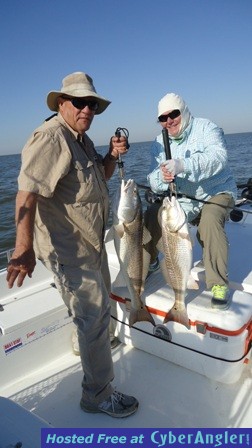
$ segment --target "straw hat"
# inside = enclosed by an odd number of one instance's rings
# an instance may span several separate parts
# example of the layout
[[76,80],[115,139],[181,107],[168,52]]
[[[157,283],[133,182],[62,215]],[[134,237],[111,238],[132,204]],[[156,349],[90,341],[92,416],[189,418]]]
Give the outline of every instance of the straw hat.
[[92,78],[88,75],[82,72],[75,72],[65,77],[62,82],[62,87],[60,91],[50,91],[47,96],[47,104],[50,110],[58,112],[58,104],[57,99],[64,94],[64,96],[75,97],[91,97],[97,100],[99,106],[95,114],[101,114],[108,106],[111,102],[103,97],[97,94],[94,86]]

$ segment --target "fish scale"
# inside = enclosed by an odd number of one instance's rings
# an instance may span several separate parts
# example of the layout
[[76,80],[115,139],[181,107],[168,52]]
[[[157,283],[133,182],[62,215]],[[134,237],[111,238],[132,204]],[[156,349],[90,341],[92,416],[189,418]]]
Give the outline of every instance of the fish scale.
[[116,251],[119,261],[121,270],[128,289],[131,301],[131,307],[129,319],[129,324],[131,327],[134,323],[142,321],[148,321],[155,325],[153,318],[141,300],[141,296],[144,290],[145,279],[148,273],[149,261],[149,255],[143,248],[143,244],[148,241],[148,235],[144,232],[142,206],[136,183],[131,178],[127,182],[123,179],[112,205],[113,216],[114,242]]
[[162,250],[164,254],[164,260],[162,264],[162,270],[167,282],[173,289],[175,296],[175,301],[173,307],[167,313],[163,322],[175,321],[180,323],[190,329],[190,322],[187,313],[185,303],[185,297],[192,264],[192,245],[185,214],[180,205],[176,197],[172,196],[171,198],[165,197],[158,216],[160,226],[162,230]]

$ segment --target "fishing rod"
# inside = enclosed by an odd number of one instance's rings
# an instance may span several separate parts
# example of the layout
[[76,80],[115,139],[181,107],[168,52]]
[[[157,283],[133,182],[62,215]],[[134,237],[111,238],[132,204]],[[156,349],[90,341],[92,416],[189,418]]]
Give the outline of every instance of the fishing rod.
[[[249,178],[246,184],[237,184],[237,189],[243,189],[242,193],[241,191],[241,196],[244,200],[243,203],[246,199],[247,202],[252,203],[252,178]],[[138,188],[142,189],[146,191],[146,193],[151,192],[155,198],[152,200],[146,202],[160,202],[162,201],[162,197],[167,196],[167,192],[157,193],[153,193],[150,187],[150,186],[145,185],[141,184],[137,184]],[[183,197],[204,203],[209,203],[209,201],[202,200],[186,194],[182,192],[176,194],[180,197]],[[236,206],[239,207],[239,205]]]
[[[242,200],[233,207],[227,206],[221,204],[217,204],[223,208],[230,209],[231,211],[230,216],[232,220],[237,222],[241,220],[243,213],[252,214],[252,210],[246,210],[239,207],[247,203],[252,205],[252,177],[247,184],[237,185],[237,188],[241,188],[246,187],[242,192],[241,196]],[[145,198],[148,203],[152,204],[157,203],[162,203],[164,197],[169,196],[169,190],[165,191],[161,193],[154,193],[149,186],[144,185],[137,183],[137,188],[145,190]],[[179,198],[183,197],[189,199],[206,204],[212,204],[211,200],[207,200],[199,199],[181,192],[175,194]],[[216,203],[212,203],[216,205]]]
[[[242,192],[241,196],[248,201],[252,201],[252,178],[248,179],[248,180],[246,184],[237,185],[238,190],[239,189],[243,188],[244,189]],[[163,128],[162,131],[163,140],[166,158],[166,160],[170,160],[172,158],[171,155],[171,151],[170,147],[168,130],[165,128]],[[176,184],[174,182],[170,182],[169,186],[171,191],[171,196],[173,195],[177,196],[176,188]],[[182,194],[181,196],[182,196],[201,202],[205,203],[209,203],[209,201],[199,200],[193,197],[186,195]],[[235,210],[235,209],[231,207],[226,207],[232,209],[230,210]]]
[[[130,146],[128,142],[129,132],[126,128],[120,127],[118,127],[115,132],[115,136],[119,138],[121,137],[121,133],[123,133],[125,135],[127,144],[126,147],[128,150],[130,147]],[[120,155],[119,153],[117,162],[118,164],[119,174],[122,181],[124,178],[124,163],[122,160],[121,153]]]
[[[166,158],[166,160],[170,160],[172,158],[171,155],[171,151],[170,147],[168,130],[165,128],[163,128],[162,131],[163,140],[165,152]],[[174,195],[176,196],[176,186],[174,182],[175,181],[173,181],[169,183],[170,194],[171,196]]]

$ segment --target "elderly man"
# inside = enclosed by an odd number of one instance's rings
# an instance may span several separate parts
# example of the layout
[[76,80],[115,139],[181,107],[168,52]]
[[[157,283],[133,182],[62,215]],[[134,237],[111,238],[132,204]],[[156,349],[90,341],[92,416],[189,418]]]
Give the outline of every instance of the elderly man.
[[135,398],[115,391],[111,383],[114,377],[109,334],[110,311],[108,290],[104,273],[109,275],[106,254],[104,246],[104,234],[108,216],[109,200],[106,182],[113,174],[118,156],[128,151],[125,137],[112,137],[108,153],[104,158],[97,153],[92,142],[86,134],[96,114],[101,114],[111,102],[96,93],[91,76],[81,72],[77,72],[64,77],[61,91],[51,91],[47,97],[48,108],[56,113],[34,131],[23,150],[21,171],[18,180],[19,189],[16,202],[16,222],[17,228],[16,247],[8,267],[7,281],[10,289],[17,280],[17,285],[21,286],[26,275],[31,276],[36,264],[36,256],[53,272],[57,287],[77,326],[80,353],[84,374],[82,385],[83,390],[80,405],[85,412],[104,412],[113,417],[127,417],[137,410],[138,402]]

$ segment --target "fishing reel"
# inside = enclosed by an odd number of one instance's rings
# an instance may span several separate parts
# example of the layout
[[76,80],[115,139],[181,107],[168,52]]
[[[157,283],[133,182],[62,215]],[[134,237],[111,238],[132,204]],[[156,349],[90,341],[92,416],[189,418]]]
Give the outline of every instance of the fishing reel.
[[151,189],[148,188],[145,192],[145,199],[149,204],[160,203],[160,205],[163,201],[164,197],[168,196],[170,194],[168,190],[166,193],[166,191],[161,194],[154,193]]
[[[245,201],[251,201],[252,199],[252,178],[249,178],[247,182],[247,184],[237,185],[238,188],[245,188],[242,190],[241,197],[246,200]],[[239,210],[238,207],[245,203],[244,202],[244,201],[236,205],[235,209],[233,209],[230,213],[230,219],[234,222],[238,222],[242,220],[243,218],[243,214],[242,210]]]
[[252,178],[249,178],[247,184],[246,183],[246,187],[244,190],[243,189],[241,194],[242,198],[249,200],[252,200]]

